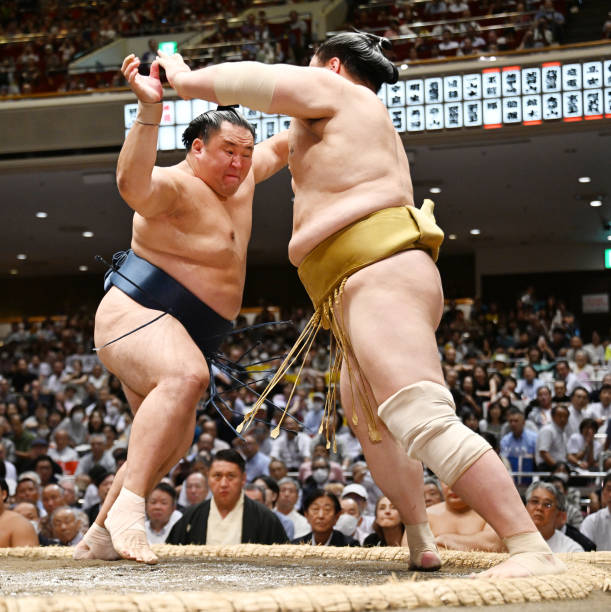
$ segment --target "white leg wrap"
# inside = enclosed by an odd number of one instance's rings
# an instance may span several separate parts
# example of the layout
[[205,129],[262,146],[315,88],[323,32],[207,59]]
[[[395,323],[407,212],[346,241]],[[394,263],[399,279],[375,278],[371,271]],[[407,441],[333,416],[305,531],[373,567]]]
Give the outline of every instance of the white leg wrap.
[[237,62],[233,63],[225,63],[215,66],[215,75],[214,88],[216,96],[221,105],[226,105],[239,103],[249,108],[268,112],[270,107],[275,87],[276,73],[271,67],[258,62]]
[[421,461],[437,475],[445,483],[451,487],[469,467],[491,447],[482,437],[465,426],[456,415],[452,394],[441,384],[428,381],[421,381],[400,390],[379,406],[377,413],[393,435],[402,443],[410,457]]

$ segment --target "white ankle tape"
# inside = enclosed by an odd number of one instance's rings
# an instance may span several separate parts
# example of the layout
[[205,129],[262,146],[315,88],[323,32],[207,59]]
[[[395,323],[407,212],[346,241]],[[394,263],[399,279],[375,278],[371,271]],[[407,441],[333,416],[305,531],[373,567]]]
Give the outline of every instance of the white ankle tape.
[[416,553],[420,553],[424,551],[430,551],[437,552],[437,548],[435,544],[435,538],[431,530],[428,522],[412,525],[405,525],[405,530],[406,536],[410,550],[410,554]]
[[93,522],[86,535],[88,536],[99,537],[109,538],[110,537],[107,529],[101,526],[94,522]]
[[112,533],[113,537],[128,529],[134,529],[144,531],[145,511],[145,498],[134,493],[123,487],[109,512],[104,526]]
[[410,457],[421,461],[428,467],[445,483],[451,487],[465,471],[491,447],[482,437],[465,426],[456,415],[452,395],[443,385],[429,381],[422,381],[401,389],[378,407],[378,414],[391,432],[403,445]]
[[502,539],[510,555],[514,555],[524,553],[540,553],[551,554],[552,552],[549,546],[538,530],[534,531],[515,535]]

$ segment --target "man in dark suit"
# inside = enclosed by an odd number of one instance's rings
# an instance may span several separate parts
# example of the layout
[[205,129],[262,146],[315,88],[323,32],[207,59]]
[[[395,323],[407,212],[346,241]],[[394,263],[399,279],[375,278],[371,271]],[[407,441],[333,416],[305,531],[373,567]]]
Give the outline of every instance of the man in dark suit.
[[244,543],[273,544],[288,543],[286,534],[279,520],[274,513],[263,505],[244,496],[243,489],[246,480],[244,458],[233,449],[226,449],[217,452],[212,462],[208,476],[208,483],[213,497],[187,509],[181,519],[175,524],[166,541],[170,544],[192,544],[225,545]]

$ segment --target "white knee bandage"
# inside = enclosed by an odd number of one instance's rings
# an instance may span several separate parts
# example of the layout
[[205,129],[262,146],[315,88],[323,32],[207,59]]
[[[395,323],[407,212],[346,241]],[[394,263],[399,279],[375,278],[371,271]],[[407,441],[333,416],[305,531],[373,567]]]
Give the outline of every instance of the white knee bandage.
[[249,108],[268,112],[270,107],[275,86],[276,74],[272,68],[258,62],[239,62],[235,63],[226,63],[216,66],[214,88],[216,96],[221,105],[240,103]]
[[465,426],[456,416],[452,395],[444,386],[428,381],[422,381],[400,390],[378,407],[378,414],[394,436],[402,443],[410,457],[421,461],[428,467],[443,481],[450,486],[480,457],[492,448],[483,438]]

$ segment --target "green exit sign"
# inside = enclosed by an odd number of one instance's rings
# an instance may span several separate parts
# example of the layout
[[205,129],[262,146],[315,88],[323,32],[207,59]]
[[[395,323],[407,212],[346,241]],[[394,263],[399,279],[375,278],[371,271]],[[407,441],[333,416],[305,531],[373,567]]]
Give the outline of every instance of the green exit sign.
[[163,42],[159,43],[158,49],[164,53],[171,55],[177,52],[177,42],[175,41],[165,41],[167,42]]
[[611,269],[611,249],[605,249],[605,268],[607,269]]

